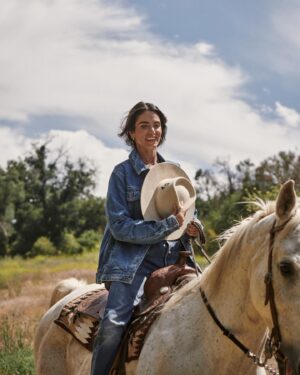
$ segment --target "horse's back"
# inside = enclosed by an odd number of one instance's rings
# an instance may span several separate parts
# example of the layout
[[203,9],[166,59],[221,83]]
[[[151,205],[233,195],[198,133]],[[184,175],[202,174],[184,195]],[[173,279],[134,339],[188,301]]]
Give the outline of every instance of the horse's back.
[[[59,316],[63,308],[67,303],[80,296],[90,291],[104,288],[103,284],[89,284],[75,290],[58,301],[43,315],[38,325],[34,341],[34,350],[36,367],[37,367],[37,374],[49,375],[46,371],[42,372],[38,370],[38,368],[42,368],[43,366],[42,362],[46,363],[47,361],[54,362],[51,358],[57,354],[58,357],[66,353],[68,344],[72,337],[65,331],[61,327],[57,326],[54,322]],[[54,349],[56,353],[52,353]]]
[[55,287],[52,293],[49,307],[51,307],[61,299],[75,290],[79,289],[87,285],[87,282],[84,280],[79,280],[73,277],[66,279],[60,281]]

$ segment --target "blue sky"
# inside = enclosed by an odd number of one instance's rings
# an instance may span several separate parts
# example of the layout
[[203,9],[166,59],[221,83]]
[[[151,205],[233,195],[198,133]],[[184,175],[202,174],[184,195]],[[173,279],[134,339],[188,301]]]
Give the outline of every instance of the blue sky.
[[[284,2],[276,0],[272,1],[260,0],[247,1],[233,0],[222,1],[213,0],[209,1],[189,0],[184,1],[176,0],[161,1],[133,0],[127,2],[133,5],[143,13],[146,14],[148,25],[153,33],[172,41],[192,44],[201,41],[214,45],[223,61],[231,65],[238,65],[243,69],[249,80],[245,86],[248,93],[253,94],[251,100],[271,106],[275,101],[286,102],[295,109],[300,110],[300,104],[297,93],[300,82],[300,75],[297,71],[297,65],[295,60],[299,60],[299,45],[297,51],[278,37],[278,30],[276,30],[276,23],[283,27],[282,33],[289,26],[283,23],[290,18],[289,11],[293,13],[294,6],[299,12],[299,6],[296,2],[288,1]],[[271,59],[281,59],[286,68],[277,66]]]
[[299,30],[300,4],[295,0],[272,0],[244,2],[236,0],[219,1],[137,0],[11,0],[0,4],[0,165],[4,166],[7,160],[21,156],[28,151],[31,143],[51,137],[53,150],[63,146],[75,161],[79,156],[91,160],[99,170],[97,194],[105,195],[108,178],[114,165],[127,157],[128,151],[116,134],[124,114],[139,100],[153,101],[165,112],[169,120],[168,139],[161,152],[168,158],[181,163],[192,178],[198,167],[210,167],[217,157],[228,159],[232,165],[248,157],[256,163],[282,150],[298,151],[300,139],[300,106],[298,98],[300,54],[300,37]]

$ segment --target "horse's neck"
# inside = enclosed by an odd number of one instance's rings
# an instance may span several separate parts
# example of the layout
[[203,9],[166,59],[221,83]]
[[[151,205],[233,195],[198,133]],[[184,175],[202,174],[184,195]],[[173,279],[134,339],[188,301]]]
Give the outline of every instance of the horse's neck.
[[[146,341],[138,367],[138,374],[151,373],[155,374],[166,373],[178,374],[187,373],[192,374],[191,369],[210,375],[220,374],[229,375],[235,374],[252,375],[256,373],[256,367],[243,352],[226,337],[214,321],[201,298],[200,287],[207,292],[207,296],[210,303],[221,323],[228,329],[246,346],[253,352],[258,352],[264,339],[265,327],[252,304],[249,291],[249,281],[248,272],[250,260],[244,256],[233,254],[224,267],[224,273],[220,278],[219,283],[215,281],[215,271],[221,270],[213,265],[205,273],[200,281],[196,280],[187,285],[168,302],[163,313],[154,325]],[[214,294],[210,289],[210,282],[214,287]]]
[[[238,270],[235,268],[228,270],[226,274],[221,278],[217,288],[218,290],[211,294],[207,295],[209,302],[219,319],[223,324],[234,332],[238,332],[239,335],[251,336],[252,332],[255,339],[259,333],[263,334],[266,328],[258,313],[254,307],[251,298],[250,284],[249,282],[247,264],[244,266],[241,264]],[[209,278],[208,276],[202,284],[202,288],[205,292],[205,285],[209,284]]]
[[[226,375],[238,374],[251,375],[256,374],[256,367],[240,348],[227,337],[223,333],[210,314],[201,297],[200,286],[207,296],[208,301],[219,320],[237,339],[251,351],[258,354],[265,338],[266,326],[260,315],[253,305],[250,284],[250,280],[256,277],[255,267],[250,268],[253,263],[253,257],[255,253],[255,259],[261,263],[264,252],[262,246],[252,241],[257,237],[257,233],[251,233],[246,226],[238,234],[231,238],[210,267],[206,269],[200,280],[193,281],[185,287],[167,303],[165,310],[152,329],[147,339],[138,367],[138,374],[151,373],[155,374],[164,373],[180,374],[185,373],[205,373],[209,375],[221,374]],[[158,343],[157,337],[161,337]],[[154,363],[158,363],[153,369]]]
[[[251,298],[249,275],[249,270],[251,257],[250,253],[241,249],[231,257],[231,260],[227,262],[224,270],[217,284],[214,285],[215,290],[207,294],[208,300],[214,311],[221,323],[235,335],[244,345],[254,352],[258,352],[261,348],[265,336],[266,328],[265,324],[254,307]],[[205,335],[205,339],[209,344],[209,340],[215,340],[216,334],[219,338],[216,342],[219,357],[226,357],[226,363],[230,357],[233,364],[236,363],[243,365],[245,359],[246,370],[251,367],[251,363],[247,357],[238,348],[231,344],[228,338],[223,335],[220,329],[209,315],[202,301],[201,302],[201,313],[205,315],[210,327]],[[204,291],[208,288],[211,279],[215,280],[214,265],[203,278],[201,286]]]

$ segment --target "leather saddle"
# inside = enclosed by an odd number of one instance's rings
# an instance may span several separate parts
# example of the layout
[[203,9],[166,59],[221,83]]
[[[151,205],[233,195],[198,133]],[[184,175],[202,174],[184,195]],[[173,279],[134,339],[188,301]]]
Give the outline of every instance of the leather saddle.
[[[125,362],[129,362],[138,358],[140,354],[145,338],[152,324],[161,312],[166,302],[171,298],[174,293],[193,278],[196,277],[195,269],[187,265],[186,261],[190,253],[185,251],[181,251],[176,264],[159,269],[153,272],[146,281],[144,287],[144,296],[134,312],[130,323],[122,341],[119,351],[111,371],[111,375],[120,375],[125,374]],[[68,332],[87,349],[92,351],[93,347],[93,343],[102,320],[109,292],[105,289],[98,290],[89,292],[77,298],[65,305],[59,317],[54,322],[60,326]]]

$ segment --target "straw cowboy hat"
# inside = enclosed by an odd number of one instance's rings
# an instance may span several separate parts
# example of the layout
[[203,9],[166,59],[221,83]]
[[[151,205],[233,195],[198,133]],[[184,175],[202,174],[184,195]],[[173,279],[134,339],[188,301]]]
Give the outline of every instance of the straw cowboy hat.
[[184,232],[189,222],[193,219],[195,207],[196,193],[194,188],[187,174],[179,167],[175,164],[167,162],[163,162],[152,167],[146,176],[141,191],[141,208],[143,216],[145,220],[158,220],[163,219],[169,216],[179,209],[186,211],[186,213],[183,225],[165,238],[169,240],[174,240],[179,238]]

